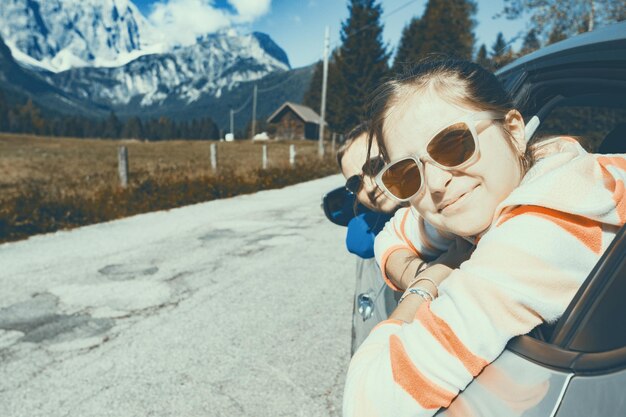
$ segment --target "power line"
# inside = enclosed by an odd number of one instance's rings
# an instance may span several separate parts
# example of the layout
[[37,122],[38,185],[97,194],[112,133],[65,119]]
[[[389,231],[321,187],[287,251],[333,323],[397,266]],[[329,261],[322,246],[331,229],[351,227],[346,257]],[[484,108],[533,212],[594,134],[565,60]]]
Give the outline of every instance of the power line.
[[271,91],[285,84],[293,78],[294,78],[296,74],[294,70],[289,76],[289,77],[278,84],[275,85],[264,89],[257,89],[258,93],[264,92]]
[[235,114],[241,111],[249,104],[252,99],[252,96],[249,96],[245,103],[242,106],[235,110],[234,108],[232,111],[232,113]]
[[[381,21],[396,13],[408,6],[412,4],[417,2],[419,0],[411,0],[395,9],[390,12],[386,13],[381,16]],[[377,22],[373,22],[369,24],[364,26],[355,32],[346,37],[347,39],[360,33],[365,30],[369,29],[369,28],[377,26],[378,24]],[[331,44],[331,47],[334,47],[338,45],[339,41],[337,40]]]
[[[295,77],[297,73],[293,72],[286,79],[277,84],[267,88],[261,89],[257,89],[257,94],[271,91],[276,89],[284,85]],[[390,16],[398,12],[412,4],[417,2],[419,0],[411,0],[407,2],[389,12],[382,15],[380,20],[386,20]],[[250,95],[246,101],[237,109],[231,109],[231,118],[237,113],[243,110],[250,102],[253,98],[253,95]],[[379,24],[377,22],[373,22],[364,26],[355,32],[346,37],[347,39],[360,33]],[[333,49],[337,45],[339,41],[336,41],[330,45]]]

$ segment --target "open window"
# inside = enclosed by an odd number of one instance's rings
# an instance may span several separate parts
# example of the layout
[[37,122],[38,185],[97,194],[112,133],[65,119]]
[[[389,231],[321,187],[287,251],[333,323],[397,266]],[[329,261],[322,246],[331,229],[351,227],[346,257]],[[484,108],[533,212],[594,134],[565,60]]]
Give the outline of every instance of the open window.
[[540,326],[539,332],[514,339],[509,343],[509,349],[538,363],[555,368],[573,371],[577,373],[598,372],[626,368],[626,319],[626,304],[624,300],[626,293],[626,227],[623,227],[581,287],[562,317],[555,326]]
[[[533,361],[546,366],[578,374],[609,372],[613,370],[626,368],[626,276],[626,228],[623,228],[583,284],[560,320],[554,325],[543,324],[528,335],[513,339],[509,344],[509,349]],[[559,69],[545,73],[527,76],[526,81],[517,91],[516,99],[527,120],[535,118],[538,125],[533,138],[563,134],[576,137],[589,152],[626,153],[626,69],[617,67],[607,68],[596,68],[589,66],[581,69]]]
[[563,134],[575,137],[587,151],[595,153],[626,153],[626,96],[602,95],[588,95],[588,96],[566,99],[562,99],[558,104],[547,116],[545,120],[536,131],[535,136],[552,136]]

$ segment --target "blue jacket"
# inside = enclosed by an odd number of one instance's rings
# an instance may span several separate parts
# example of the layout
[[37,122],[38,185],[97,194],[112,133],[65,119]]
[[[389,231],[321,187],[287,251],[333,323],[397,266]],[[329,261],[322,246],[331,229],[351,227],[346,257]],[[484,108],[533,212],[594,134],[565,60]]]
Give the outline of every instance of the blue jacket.
[[356,215],[348,224],[347,229],[346,244],[348,251],[360,257],[365,259],[374,257],[374,240],[376,236],[382,229],[385,224],[392,216],[388,214],[369,211]]

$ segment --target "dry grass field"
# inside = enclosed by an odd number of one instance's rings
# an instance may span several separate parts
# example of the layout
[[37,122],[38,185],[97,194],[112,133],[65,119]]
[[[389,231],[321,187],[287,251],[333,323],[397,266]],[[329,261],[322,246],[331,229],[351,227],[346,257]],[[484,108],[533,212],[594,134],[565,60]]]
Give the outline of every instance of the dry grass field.
[[[322,160],[317,156],[317,143],[306,141],[282,142],[268,142],[268,169],[262,170],[262,144],[245,141],[232,142],[186,141],[145,142],[43,137],[24,135],[0,134],[0,241],[15,240],[34,234],[98,222],[154,210],[165,209],[198,202],[292,184],[337,172],[336,164],[329,148],[326,152],[328,156]],[[126,189],[119,187],[117,152],[120,145],[127,146],[129,158],[129,185]],[[216,142],[218,150],[218,171],[213,173],[210,163],[210,145]],[[289,146],[292,142],[296,147],[296,167],[289,166]]]
[[[225,142],[187,141],[142,142],[131,140],[114,141],[110,140],[61,138],[6,134],[0,133],[0,200],[17,192],[26,184],[33,183],[55,189],[77,190],[82,188],[93,189],[105,185],[109,186],[118,184],[117,163],[117,148],[122,145],[128,148],[130,180],[140,181],[148,177],[155,178],[174,175],[195,178],[211,174],[210,157],[210,144],[216,142],[218,150],[218,167],[242,175],[261,168],[262,154],[262,144],[249,141]],[[289,144],[295,143],[298,163],[317,159],[317,143],[308,141],[268,142],[269,167],[287,167],[289,159]]]

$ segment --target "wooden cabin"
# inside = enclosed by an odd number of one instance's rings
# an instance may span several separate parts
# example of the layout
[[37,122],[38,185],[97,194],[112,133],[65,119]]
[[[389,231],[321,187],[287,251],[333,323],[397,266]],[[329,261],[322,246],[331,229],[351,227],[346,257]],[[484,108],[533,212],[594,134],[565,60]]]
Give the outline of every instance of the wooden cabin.
[[306,106],[289,102],[284,102],[266,121],[275,127],[274,139],[283,140],[308,139],[313,140],[318,140],[320,116],[313,110]]

